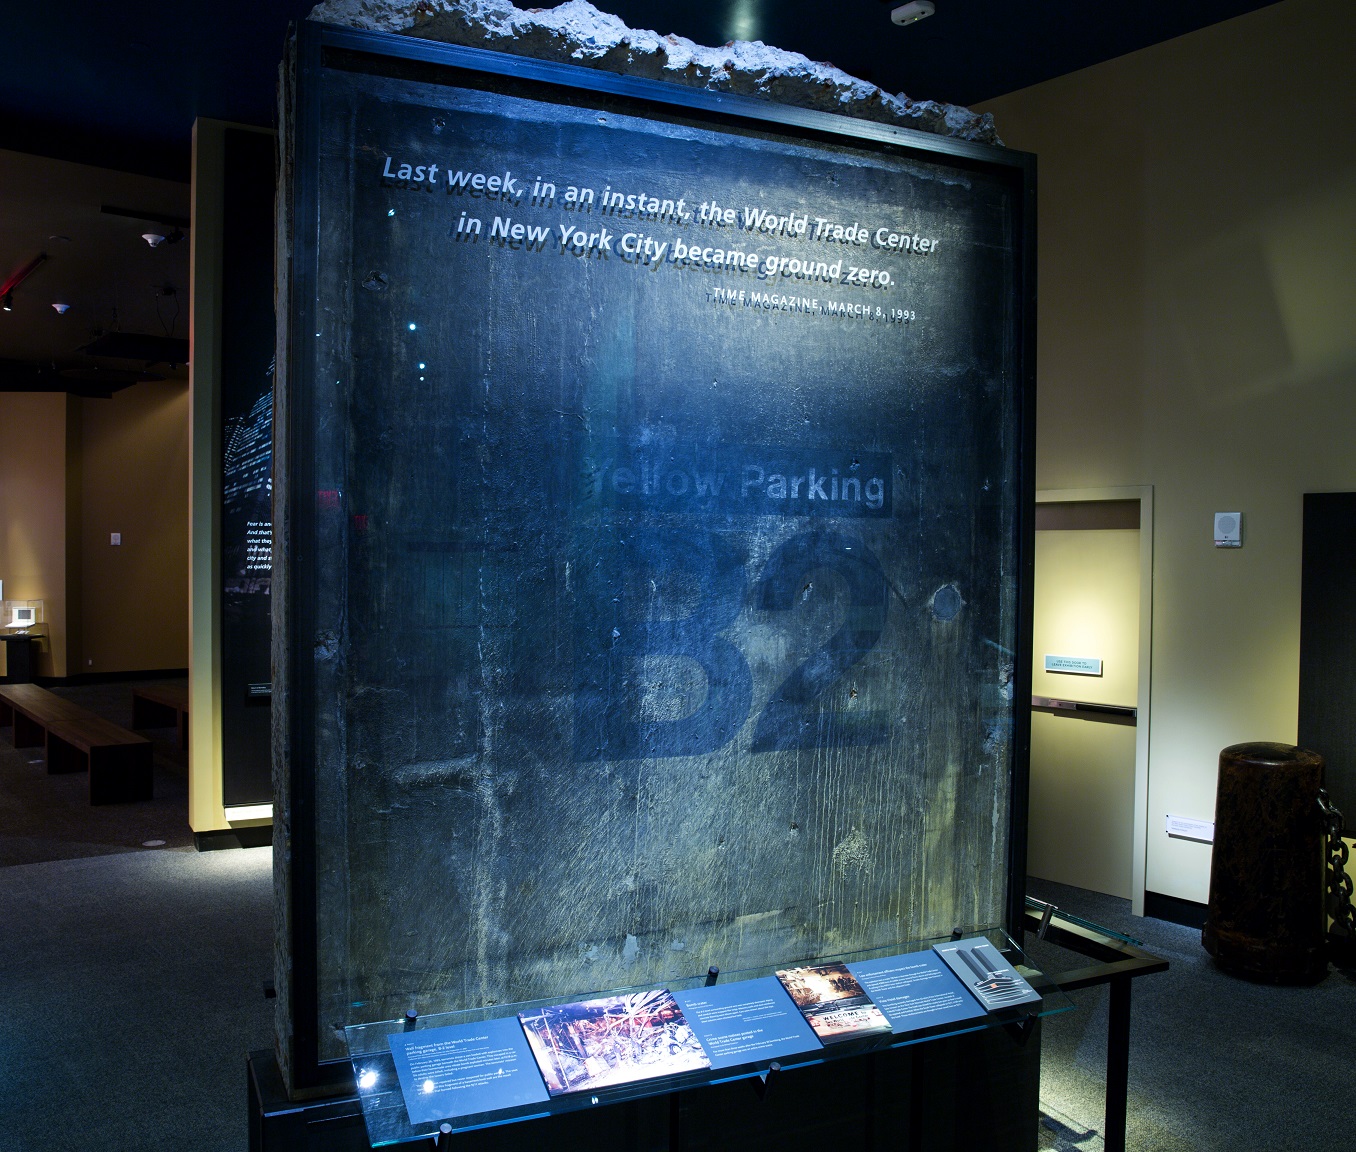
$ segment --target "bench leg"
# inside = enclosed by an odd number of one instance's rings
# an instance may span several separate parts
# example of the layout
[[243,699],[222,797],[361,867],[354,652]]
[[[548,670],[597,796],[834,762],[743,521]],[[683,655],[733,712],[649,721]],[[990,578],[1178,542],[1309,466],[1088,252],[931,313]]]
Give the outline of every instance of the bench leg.
[[82,772],[88,768],[89,760],[84,752],[52,734],[47,734],[47,773],[52,774]]
[[0,700],[0,727],[6,727],[11,726],[13,722],[14,710],[6,701]]
[[45,743],[46,733],[44,728],[16,709],[14,715],[13,739],[15,748],[25,748],[40,747]]
[[89,801],[91,805],[148,800],[153,799],[153,758],[152,747],[149,743],[142,745],[121,745],[92,749],[89,758]]

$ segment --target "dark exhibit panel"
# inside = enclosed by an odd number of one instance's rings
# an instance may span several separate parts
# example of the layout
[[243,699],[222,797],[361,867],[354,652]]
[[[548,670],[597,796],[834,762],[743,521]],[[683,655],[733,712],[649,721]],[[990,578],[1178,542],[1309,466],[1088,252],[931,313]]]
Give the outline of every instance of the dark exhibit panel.
[[1029,697],[1032,165],[1028,156],[862,122],[469,50],[308,26],[301,36],[295,121],[290,334],[278,404],[286,429],[284,556],[274,648],[290,849],[281,873],[292,984],[281,1044],[300,1082],[346,1056],[341,1026],[513,1001],[657,984],[708,968],[753,969],[1019,921],[1027,722],[1015,702]]
[[272,454],[273,363],[276,334],[272,295],[262,289],[273,281],[275,137],[270,133],[227,128],[224,133],[223,241],[222,245],[220,418],[222,422],[221,499],[221,703],[223,798],[225,806],[267,804],[272,798],[269,701],[271,645]]
[[0,644],[3,644],[6,661],[6,672],[4,683],[31,683],[37,666],[39,642],[37,638],[29,635],[11,633],[0,635]]
[[1305,493],[1303,507],[1303,542],[1298,745],[1317,752],[1326,760],[1325,786],[1336,806],[1344,813],[1348,830],[1356,826],[1356,493]]

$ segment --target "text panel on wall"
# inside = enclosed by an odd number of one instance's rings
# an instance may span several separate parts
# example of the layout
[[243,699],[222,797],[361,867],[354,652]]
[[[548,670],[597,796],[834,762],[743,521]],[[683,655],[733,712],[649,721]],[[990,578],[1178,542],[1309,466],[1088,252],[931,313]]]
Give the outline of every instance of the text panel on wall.
[[267,804],[272,794],[269,740],[270,648],[272,545],[272,450],[273,366],[275,331],[273,301],[265,289],[272,281],[274,210],[271,188],[276,144],[272,134],[228,127],[223,133],[224,169],[221,323],[223,333],[220,394],[221,444],[221,639],[222,793],[225,806]]

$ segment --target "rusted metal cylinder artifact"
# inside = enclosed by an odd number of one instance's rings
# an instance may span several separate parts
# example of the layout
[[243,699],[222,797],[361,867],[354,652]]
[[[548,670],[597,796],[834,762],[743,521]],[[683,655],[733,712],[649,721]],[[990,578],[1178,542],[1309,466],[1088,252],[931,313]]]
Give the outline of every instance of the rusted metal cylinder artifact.
[[1201,941],[1221,969],[1252,979],[1277,983],[1307,983],[1321,979],[1326,971],[1324,902],[1324,826],[1317,798],[1323,783],[1324,758],[1315,752],[1279,743],[1255,742],[1229,746],[1220,753],[1208,915]]

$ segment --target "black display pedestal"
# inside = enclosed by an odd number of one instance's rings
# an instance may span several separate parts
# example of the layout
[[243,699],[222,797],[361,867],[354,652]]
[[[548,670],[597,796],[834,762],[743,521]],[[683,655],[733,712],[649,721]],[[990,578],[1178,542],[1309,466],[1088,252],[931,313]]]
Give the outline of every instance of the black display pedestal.
[[[1027,1025],[992,1028],[776,1073],[768,1081],[742,1080],[455,1135],[446,1146],[459,1152],[593,1152],[602,1147],[631,1152],[820,1152],[824,1149],[906,1152],[1033,1152],[1037,1146],[1040,1022],[1032,1017]],[[252,1052],[247,1061],[250,1112],[250,1152],[358,1152],[370,1147],[356,1094],[305,1102],[288,1100],[272,1051]],[[432,1152],[432,1140],[403,1146]]]
[[0,634],[0,640],[5,644],[6,658],[6,670],[5,683],[32,683],[37,661],[36,637],[24,634]]

